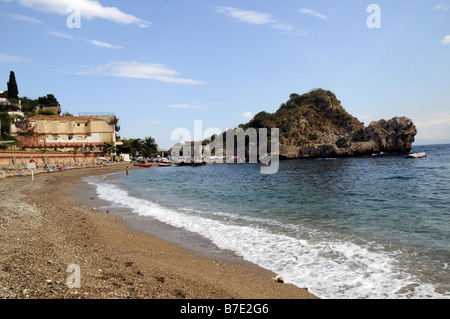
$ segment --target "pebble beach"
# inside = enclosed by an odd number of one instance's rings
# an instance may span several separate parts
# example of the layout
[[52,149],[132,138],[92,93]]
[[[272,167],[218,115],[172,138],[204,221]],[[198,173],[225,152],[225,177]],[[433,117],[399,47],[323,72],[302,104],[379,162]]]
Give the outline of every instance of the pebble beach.
[[[34,180],[28,175],[3,178],[0,185],[0,298],[5,299],[235,299],[317,299],[312,294],[293,285],[277,282],[274,278],[275,274],[250,263],[229,263],[198,255],[194,252],[141,231],[126,226],[122,218],[104,210],[85,206],[82,198],[77,198],[74,187],[80,187],[82,177],[121,171],[125,172],[126,165],[111,166],[69,170],[51,173],[35,173]],[[75,273],[78,280],[76,288],[72,286]],[[92,193],[92,199],[97,195]]]

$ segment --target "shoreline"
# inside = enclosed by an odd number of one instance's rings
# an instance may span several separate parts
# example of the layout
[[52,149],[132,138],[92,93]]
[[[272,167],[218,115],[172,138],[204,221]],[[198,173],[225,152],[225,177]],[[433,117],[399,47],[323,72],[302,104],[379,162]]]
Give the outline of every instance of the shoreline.
[[[1,242],[0,269],[0,297],[16,299],[59,299],[63,298],[102,299],[249,299],[318,299],[305,289],[289,284],[281,284],[272,279],[275,275],[270,271],[236,257],[236,262],[204,255],[150,234],[127,223],[125,217],[90,208],[86,198],[73,190],[82,183],[82,177],[106,174],[125,170],[126,164],[104,167],[70,170],[48,174],[36,174],[33,183],[30,176],[7,178],[5,184],[1,182],[0,208],[0,238]],[[81,289],[69,289],[66,281],[72,274],[66,271],[71,264],[80,268]],[[97,194],[93,192],[94,204],[101,207]]]
[[230,250],[225,250],[218,247],[209,240],[197,234],[184,229],[178,228],[150,217],[136,215],[129,207],[118,207],[110,202],[99,198],[96,192],[96,187],[85,181],[80,182],[75,184],[77,189],[71,197],[80,201],[81,199],[80,207],[104,211],[118,218],[126,226],[134,230],[143,232],[186,249],[199,256],[204,257],[218,261],[234,264],[246,265],[250,267],[257,267],[259,266],[245,260]]

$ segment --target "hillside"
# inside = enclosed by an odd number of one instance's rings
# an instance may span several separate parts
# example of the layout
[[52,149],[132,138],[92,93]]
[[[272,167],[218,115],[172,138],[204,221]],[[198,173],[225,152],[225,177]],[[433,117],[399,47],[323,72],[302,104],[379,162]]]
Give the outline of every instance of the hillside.
[[373,122],[367,127],[356,118],[351,115],[342,107],[341,103],[331,91],[321,89],[317,89],[302,95],[292,94],[287,102],[282,104],[276,113],[259,112],[249,123],[240,126],[246,129],[250,127],[257,128],[280,128],[280,154],[282,158],[324,157],[359,156],[382,152],[391,153],[405,153],[410,151],[417,131],[415,125],[410,119],[403,117],[397,117],[388,121],[384,120]]

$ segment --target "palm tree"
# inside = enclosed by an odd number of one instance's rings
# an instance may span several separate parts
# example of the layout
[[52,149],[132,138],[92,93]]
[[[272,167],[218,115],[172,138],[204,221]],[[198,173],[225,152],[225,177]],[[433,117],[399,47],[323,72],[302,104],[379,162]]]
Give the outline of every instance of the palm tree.
[[136,139],[130,139],[130,145],[132,149],[132,154],[134,155],[138,152],[142,152],[143,148],[143,143],[142,139],[138,138]]
[[103,150],[104,153],[109,153],[110,157],[112,155],[116,155],[117,150],[116,146],[113,145],[108,143],[105,143]]
[[144,152],[148,158],[150,156],[153,154],[157,153],[158,149],[158,146],[155,140],[155,138],[151,137],[145,137],[143,141],[143,144]]
[[143,139],[138,138],[134,139],[123,139],[123,145],[119,147],[119,152],[131,153],[133,157],[134,156],[144,155],[148,157],[158,152],[158,146],[155,140],[155,138],[151,137],[147,137]]

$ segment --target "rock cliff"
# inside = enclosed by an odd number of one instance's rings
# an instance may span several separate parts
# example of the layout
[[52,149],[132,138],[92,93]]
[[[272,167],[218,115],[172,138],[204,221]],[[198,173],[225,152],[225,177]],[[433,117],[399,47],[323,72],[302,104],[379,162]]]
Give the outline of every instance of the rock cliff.
[[396,117],[390,120],[382,120],[370,123],[367,127],[356,118],[346,112],[341,103],[331,91],[317,89],[302,95],[292,94],[287,102],[282,104],[276,113],[259,112],[250,122],[240,126],[245,129],[250,127],[259,128],[280,128],[280,156],[285,159],[304,158],[363,156],[381,152],[388,153],[407,153],[411,150],[417,131],[413,122],[405,117]]

